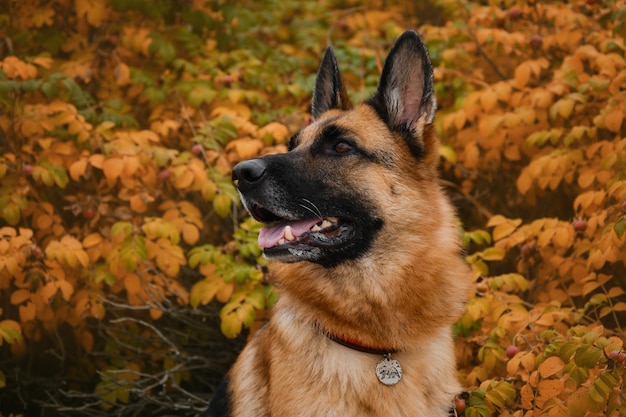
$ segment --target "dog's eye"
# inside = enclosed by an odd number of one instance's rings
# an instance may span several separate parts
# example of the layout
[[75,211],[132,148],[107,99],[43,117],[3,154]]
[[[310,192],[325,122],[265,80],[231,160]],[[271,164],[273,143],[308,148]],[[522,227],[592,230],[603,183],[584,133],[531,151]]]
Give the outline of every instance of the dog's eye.
[[354,148],[348,143],[344,141],[340,141],[336,143],[335,143],[333,147],[333,149],[336,153],[341,154],[349,152],[353,150]]

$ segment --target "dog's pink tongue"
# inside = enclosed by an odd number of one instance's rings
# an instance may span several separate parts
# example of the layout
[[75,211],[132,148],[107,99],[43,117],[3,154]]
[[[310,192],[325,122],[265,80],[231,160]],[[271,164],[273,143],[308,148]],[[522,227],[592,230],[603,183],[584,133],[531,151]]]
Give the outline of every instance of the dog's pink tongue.
[[320,219],[310,219],[310,220],[282,223],[272,227],[265,227],[261,229],[258,238],[258,245],[263,248],[270,248],[278,245],[278,243],[285,235],[285,228],[287,225],[291,226],[292,232],[294,236],[299,236],[310,230],[310,228],[320,221]]

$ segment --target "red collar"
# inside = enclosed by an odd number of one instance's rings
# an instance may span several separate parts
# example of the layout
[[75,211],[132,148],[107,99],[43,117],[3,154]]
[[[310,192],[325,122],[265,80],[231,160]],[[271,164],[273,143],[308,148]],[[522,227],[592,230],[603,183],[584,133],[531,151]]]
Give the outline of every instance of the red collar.
[[316,326],[320,332],[332,341],[341,345],[363,353],[382,355],[397,353],[399,351],[395,349],[387,349],[368,345],[364,344],[358,340],[350,338],[337,335],[326,330],[318,323],[316,323]]

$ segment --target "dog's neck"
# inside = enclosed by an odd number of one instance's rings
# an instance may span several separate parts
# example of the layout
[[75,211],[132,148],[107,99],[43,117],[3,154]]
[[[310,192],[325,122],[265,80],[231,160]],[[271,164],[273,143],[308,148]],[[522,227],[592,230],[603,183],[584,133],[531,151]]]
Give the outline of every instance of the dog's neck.
[[370,354],[383,355],[388,355],[399,352],[397,349],[372,346],[365,344],[357,339],[344,335],[338,335],[326,329],[320,324],[316,322],[316,326],[321,333],[333,342],[357,351]]

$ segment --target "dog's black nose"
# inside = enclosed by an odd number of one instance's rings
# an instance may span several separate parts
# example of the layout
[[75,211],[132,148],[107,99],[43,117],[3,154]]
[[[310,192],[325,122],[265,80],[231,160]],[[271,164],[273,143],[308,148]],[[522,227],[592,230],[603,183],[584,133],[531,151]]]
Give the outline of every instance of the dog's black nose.
[[262,180],[266,170],[266,163],[261,159],[253,159],[238,163],[233,169],[232,174],[232,180],[240,191],[246,191],[252,188]]

